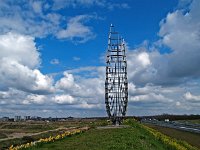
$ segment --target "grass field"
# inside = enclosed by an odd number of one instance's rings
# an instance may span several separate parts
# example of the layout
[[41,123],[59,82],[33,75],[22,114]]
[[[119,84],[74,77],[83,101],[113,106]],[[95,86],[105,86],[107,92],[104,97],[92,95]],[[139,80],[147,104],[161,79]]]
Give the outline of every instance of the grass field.
[[[22,122],[21,125],[18,123],[10,125],[11,124],[5,124],[0,126],[1,131],[7,130],[18,131],[20,130],[29,133],[29,132],[37,130],[36,126],[41,127],[38,131],[44,130],[42,131],[46,133],[36,135],[28,136],[24,136],[20,138],[11,139],[3,141],[2,142],[0,138],[0,149],[5,149],[12,145],[17,146],[32,142],[37,141],[42,138],[47,138],[51,136],[56,136],[59,134],[64,132],[64,130],[68,130],[70,126],[76,127],[80,127],[87,126],[91,129],[80,134],[74,135],[57,140],[46,142],[37,143],[35,146],[27,148],[30,150],[47,150],[52,149],[61,150],[65,149],[66,150],[86,150],[90,149],[95,150],[132,150],[130,149],[139,150],[177,150],[175,149],[184,150],[196,150],[196,149],[184,142],[178,140],[178,141],[174,139],[161,134],[155,130],[153,130],[131,119],[127,119],[129,120],[125,120],[124,124],[130,126],[127,128],[112,128],[98,129],[95,127],[101,126],[105,126],[109,124],[104,120],[93,120],[73,122],[50,122],[47,127],[42,127],[42,124],[45,125],[47,124],[45,122],[35,123],[26,123]],[[187,133],[182,136],[191,137],[191,135]],[[62,130],[56,130],[59,128],[64,127]],[[52,130],[45,131],[48,129],[54,129]],[[171,132],[174,133],[178,135],[176,132]],[[23,127],[23,130],[19,129]],[[198,145],[192,144],[196,146]]]
[[94,150],[128,150],[132,149],[137,150],[153,150],[157,149],[162,150],[167,150],[167,147],[160,142],[155,140],[153,136],[147,134],[145,131],[138,128],[123,128],[119,129],[92,129],[87,132],[67,138],[57,141],[53,143],[43,144],[33,148],[30,148],[30,150],[46,150],[51,149],[64,150],[62,149],[69,150],[80,150],[78,149],[85,150],[91,149]]
[[[168,144],[165,139],[160,141],[160,137],[156,137],[152,134],[145,128],[143,126],[136,122],[131,122],[127,123],[130,126],[127,128],[118,128],[98,129],[94,128],[88,131],[78,135],[75,135],[71,137],[67,137],[63,139],[54,142],[36,145],[36,146],[29,148],[29,150],[49,150],[53,149],[60,150],[66,149],[65,150],[99,150],[158,150],[175,150],[177,149],[182,150],[183,147],[185,150],[189,149],[184,142],[181,141],[171,140],[173,145]],[[165,135],[164,138],[166,138]],[[176,147],[173,146],[176,145]]]
[[146,124],[148,126],[159,131],[160,132],[171,137],[176,138],[176,139],[185,141],[190,144],[199,148],[200,150],[200,134],[188,132],[187,131],[183,131],[170,128],[158,126],[154,125]]
[[[55,122],[48,122],[50,123],[37,121],[33,122],[0,122],[0,150],[5,149],[11,145],[18,145],[37,140],[41,138],[43,138],[55,135],[61,132],[63,130],[54,131],[50,131],[48,130],[54,130],[59,128],[63,128],[78,127],[88,126],[92,128],[96,126],[106,125],[106,121],[104,120],[77,120],[79,121],[75,121]],[[33,134],[41,132],[45,132],[43,131],[48,131],[48,132],[43,133],[36,135],[31,135]]]

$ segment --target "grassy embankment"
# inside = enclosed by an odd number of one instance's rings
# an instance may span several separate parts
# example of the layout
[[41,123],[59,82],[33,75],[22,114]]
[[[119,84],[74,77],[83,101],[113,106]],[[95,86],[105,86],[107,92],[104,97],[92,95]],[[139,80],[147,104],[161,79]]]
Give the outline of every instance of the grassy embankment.
[[100,129],[96,129],[94,128],[88,131],[81,134],[75,135],[71,137],[67,137],[63,139],[54,142],[48,143],[40,144],[33,147],[29,148],[29,150],[46,150],[51,149],[64,150],[62,149],[69,150],[75,150],[77,149],[86,150],[90,149],[95,150],[113,150],[111,149],[120,150],[132,150],[130,149],[139,150],[153,150],[157,149],[162,150],[177,150],[175,149],[184,150],[189,150],[196,149],[185,142],[176,140],[166,136],[152,129],[135,122],[129,120],[129,121],[125,123],[131,126],[128,128],[124,128]]
[[200,134],[188,132],[187,131],[183,131],[175,129],[164,127],[154,125],[146,124],[147,126],[152,128],[166,135],[179,140],[187,141],[187,143],[188,143],[199,148],[200,150]]

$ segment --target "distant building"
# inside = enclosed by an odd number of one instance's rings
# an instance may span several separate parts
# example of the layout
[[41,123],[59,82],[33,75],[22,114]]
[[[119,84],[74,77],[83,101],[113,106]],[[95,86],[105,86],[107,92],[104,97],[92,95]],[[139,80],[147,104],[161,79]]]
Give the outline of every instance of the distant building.
[[42,118],[37,116],[33,116],[32,115],[31,120],[37,121],[41,121],[42,119]]
[[14,118],[9,118],[8,122],[9,121],[10,122],[14,122]]
[[14,119],[14,121],[21,121],[21,116],[15,116]]
[[31,116],[24,116],[24,120],[30,120],[31,118]]

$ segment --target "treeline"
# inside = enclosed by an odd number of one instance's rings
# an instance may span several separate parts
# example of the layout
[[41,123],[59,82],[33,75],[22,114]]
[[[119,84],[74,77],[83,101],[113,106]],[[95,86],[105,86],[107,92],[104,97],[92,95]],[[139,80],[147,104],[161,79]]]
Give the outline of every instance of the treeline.
[[[143,119],[155,119],[160,121],[164,121],[165,119],[169,119],[170,121],[181,120],[193,120],[200,119],[200,115],[193,115],[195,114],[188,115],[184,114],[186,115],[182,115],[166,114],[161,114],[163,115],[159,115],[143,116],[126,116],[125,119],[132,118],[133,118],[139,121]],[[88,117],[86,118],[81,118],[81,120],[91,120],[95,119],[97,120],[101,120],[110,119],[107,117]]]

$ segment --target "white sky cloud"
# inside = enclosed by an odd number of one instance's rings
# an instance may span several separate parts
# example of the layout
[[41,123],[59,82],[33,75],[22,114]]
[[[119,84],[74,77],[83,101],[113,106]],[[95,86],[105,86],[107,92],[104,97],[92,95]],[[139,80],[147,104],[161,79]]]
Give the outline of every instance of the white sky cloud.
[[[79,43],[83,43],[95,37],[95,35],[92,31],[92,27],[87,26],[83,23],[85,23],[87,19],[88,21],[93,18],[94,19],[95,18],[89,15],[81,15],[73,17],[71,17],[71,19],[67,22],[66,18],[64,15],[59,14],[54,10],[53,10],[49,7],[47,7],[48,2],[36,1],[31,1],[24,4],[23,2],[15,3],[10,3],[7,1],[1,1],[0,4],[0,33],[5,34],[5,33],[14,31],[20,34],[24,34],[29,35],[34,37],[38,37],[42,38],[48,36],[48,35],[52,35],[60,39],[68,39],[74,41],[74,40]],[[63,29],[63,24],[67,23],[67,29]],[[48,14],[47,12],[45,9],[48,9]],[[65,3],[67,3],[67,1],[63,1]],[[62,1],[58,1],[61,2],[62,4]]]
[[[198,78],[200,74],[200,70],[199,66],[200,62],[200,51],[199,53],[200,45],[199,41],[200,37],[200,18],[196,14],[200,14],[200,10],[196,7],[200,6],[200,2],[195,0],[190,4],[190,10],[175,10],[174,12],[168,13],[167,17],[160,22],[160,27],[159,36],[162,38],[158,40],[161,45],[157,47],[156,42],[152,45],[145,45],[133,50],[128,50],[128,63],[129,79],[137,85],[144,85],[150,83],[163,86],[167,85],[177,85],[193,79],[191,78]],[[163,54],[159,52],[159,49],[165,47],[171,50],[171,52]],[[140,66],[141,63],[144,66]]]
[[[30,36],[26,36],[10,32],[9,33],[2,35],[0,35],[0,59],[4,59],[9,58],[12,60],[18,61],[20,63],[29,67],[30,68],[34,68],[40,65],[40,56],[39,58],[40,53],[39,52],[35,46],[34,38]],[[27,57],[24,57],[25,56]]]
[[64,73],[64,77],[60,79],[60,80],[56,82],[55,87],[56,85],[56,88],[66,91],[71,91],[72,89],[72,91],[77,89],[78,87],[75,83],[73,75],[68,73],[69,72],[64,72],[63,75]]
[[1,86],[5,88],[13,87],[20,90],[33,92],[44,93],[48,93],[53,91],[52,82],[53,84],[53,79],[47,75],[43,75],[38,69],[40,62],[39,52],[35,46],[34,38],[31,37],[13,33],[9,33],[4,35],[0,35],[0,52],[1,50],[0,57],[0,76]]
[[102,77],[90,78],[85,77],[77,76],[74,77],[74,75],[67,72],[67,71],[65,72],[64,73],[64,77],[63,77],[58,81],[56,82],[55,86],[57,89],[58,90],[62,90],[62,92],[66,94],[70,94],[72,96],[76,99],[82,102],[86,102],[89,104],[96,103],[96,104],[100,102],[101,103],[103,103],[102,98],[103,100],[104,94],[104,79],[100,78]]
[[46,96],[42,95],[38,95],[32,94],[33,95],[28,95],[25,100],[22,101],[22,104],[26,104],[24,105],[29,104],[44,104],[44,103],[46,100]]
[[61,22],[62,18],[62,16],[54,12],[50,11],[46,14],[45,12],[44,14],[45,9],[44,6],[45,4],[41,1],[33,1],[25,2],[21,1],[15,2],[5,1],[1,1],[0,4],[0,23],[1,21],[0,28],[0,33],[3,34],[14,31],[20,34],[24,34],[29,35],[35,37],[45,37],[48,35],[56,33],[60,26],[59,26]]
[[200,96],[198,96],[194,95],[189,92],[187,92],[184,94],[184,98],[187,100],[196,102],[200,102]]
[[101,108],[105,105],[99,104],[88,104],[87,102],[83,102],[83,103],[76,105],[73,107],[80,109],[103,109]]
[[139,60],[144,67],[145,67],[149,65],[150,65],[151,62],[150,61],[148,53],[144,52],[143,52],[139,54],[137,58],[138,60],[138,62]]
[[184,77],[189,76],[200,75],[200,70],[198,66],[200,63],[200,52],[199,54],[200,44],[199,40],[200,38],[200,17],[196,15],[200,13],[199,7],[200,5],[200,1],[196,0],[195,0],[191,3],[190,7],[190,11],[183,10],[177,10],[173,12],[168,14],[166,18],[161,22],[160,27],[159,35],[162,37],[162,43],[173,50],[173,51],[169,56],[168,60],[169,66],[167,69],[169,70],[169,75],[173,77]]
[[151,103],[153,102],[156,103],[154,102],[158,103],[160,102],[164,104],[164,103],[171,102],[173,101],[161,94],[149,93],[145,95],[141,95],[130,97],[129,100],[131,102],[144,102]]
[[96,36],[95,35],[92,31],[92,28],[88,26],[84,25],[84,23],[92,18],[93,18],[93,16],[87,15],[80,15],[72,18],[67,22],[67,28],[63,30],[60,30],[57,34],[57,38],[62,39],[69,39],[75,42],[76,44],[76,42],[80,43],[84,43],[91,39],[92,39]]
[[5,1],[0,1],[0,34],[5,34],[5,33],[14,31],[20,34],[30,35],[30,36],[42,38],[46,37],[50,35],[58,38],[59,39],[65,39],[73,41],[75,43],[84,43],[90,40],[95,38],[96,34],[92,31],[92,26],[86,25],[86,23],[93,19],[97,19],[99,17],[95,16],[86,14],[74,16],[70,16],[72,17],[68,21],[68,17],[65,16],[65,14],[58,14],[58,10],[63,8],[74,7],[82,6],[88,8],[86,7],[96,6],[110,9],[110,7],[115,8],[128,8],[128,5],[125,3],[117,3],[112,4],[108,2],[99,0],[54,0],[50,1],[30,1],[26,2],[22,1],[15,2]]
[[56,10],[62,9],[66,7],[71,7],[75,8],[82,7],[88,8],[93,6],[97,6],[102,8],[106,8],[110,10],[114,10],[115,8],[118,9],[127,9],[131,7],[126,3],[117,3],[109,2],[105,0],[52,0],[54,1],[53,5],[53,9]]
[[68,95],[55,95],[57,96],[53,97],[53,101],[58,104],[74,104],[76,102],[74,98],[72,96]]

